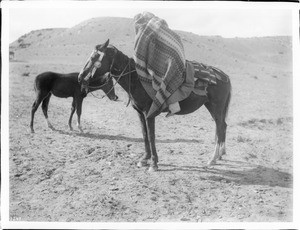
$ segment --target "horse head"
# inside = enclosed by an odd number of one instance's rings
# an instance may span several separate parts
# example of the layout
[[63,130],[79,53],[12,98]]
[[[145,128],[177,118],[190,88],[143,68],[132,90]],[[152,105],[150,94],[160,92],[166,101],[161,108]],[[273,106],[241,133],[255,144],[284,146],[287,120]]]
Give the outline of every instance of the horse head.
[[109,43],[108,39],[104,44],[98,45],[95,46],[95,47],[83,68],[80,72],[78,76],[78,80],[80,84],[87,82],[96,75],[101,76],[108,72],[109,72],[109,67],[110,67],[109,63],[109,59],[105,57],[105,52]]
[[[83,91],[84,90],[88,94],[90,81],[93,80],[93,81],[97,79],[101,83],[101,88],[107,95],[111,100],[117,100],[118,97],[115,95],[113,82],[112,77],[109,76],[111,75],[106,75],[110,70],[110,58],[105,57],[107,56],[105,52],[107,47],[109,43],[109,40],[103,44],[99,45],[97,45],[88,59],[85,65],[78,75],[78,81],[81,85],[81,90]],[[108,89],[107,88],[107,87],[112,87]]]

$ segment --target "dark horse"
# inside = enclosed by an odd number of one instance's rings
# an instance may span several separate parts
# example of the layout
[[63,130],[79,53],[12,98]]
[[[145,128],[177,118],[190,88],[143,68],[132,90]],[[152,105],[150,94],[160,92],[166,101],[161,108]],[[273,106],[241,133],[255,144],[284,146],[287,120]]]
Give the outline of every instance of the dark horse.
[[48,113],[47,115],[49,101],[52,94],[58,97],[63,98],[73,97],[70,117],[68,122],[70,130],[73,130],[72,125],[72,118],[76,109],[77,115],[77,126],[82,133],[82,129],[80,123],[80,118],[82,110],[82,103],[88,92],[94,91],[100,89],[104,91],[110,100],[117,100],[118,98],[115,94],[114,87],[112,79],[107,77],[95,78],[90,83],[88,88],[85,87],[85,91],[81,90],[81,86],[78,82],[78,73],[73,73],[65,74],[50,72],[45,72],[36,76],[34,83],[34,87],[36,95],[36,98],[32,106],[31,115],[31,120],[30,124],[31,132],[34,133],[33,123],[34,119],[34,115],[41,102],[42,106],[43,113],[45,117],[49,128],[54,129],[48,119]]
[[[135,64],[134,60],[129,58],[113,46],[108,46],[109,40],[106,43],[96,46],[94,54],[89,60],[78,76],[78,79],[81,84],[86,84],[93,76],[91,73],[91,66],[96,62],[101,62],[101,66],[96,70],[96,74],[101,76],[106,73],[109,72],[128,94],[133,107],[138,113],[142,126],[142,130],[145,147],[145,153],[141,160],[139,161],[138,166],[147,166],[148,160],[151,160],[149,171],[156,171],[158,168],[157,164],[158,160],[155,143],[155,117],[149,118],[146,116],[152,103],[152,100],[143,87],[135,70]],[[217,85],[209,85],[207,88],[207,96],[199,96],[192,92],[187,98],[179,102],[181,111],[176,114],[181,115],[188,114],[194,112],[204,104],[215,121],[216,125],[216,147],[212,158],[208,164],[212,165],[225,154],[225,142],[227,125],[225,121],[231,97],[231,85],[230,80],[223,82],[218,80]]]

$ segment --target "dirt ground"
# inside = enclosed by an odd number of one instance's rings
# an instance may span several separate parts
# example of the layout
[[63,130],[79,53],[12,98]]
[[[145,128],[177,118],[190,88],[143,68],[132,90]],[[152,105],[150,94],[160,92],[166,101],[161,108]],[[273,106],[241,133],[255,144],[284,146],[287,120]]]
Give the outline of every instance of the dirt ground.
[[[207,167],[207,163],[213,152],[215,125],[205,107],[189,115],[166,118],[162,113],[157,119],[156,137],[159,160],[159,172],[149,173],[146,168],[139,168],[135,165],[144,152],[141,130],[137,114],[130,106],[126,107],[128,97],[122,89],[117,87],[116,92],[120,99],[117,103],[106,99],[100,100],[90,95],[83,102],[82,125],[85,133],[79,133],[73,118],[74,131],[70,131],[67,125],[72,99],[51,98],[49,108],[49,118],[56,130],[48,129],[40,107],[36,113],[34,126],[36,134],[31,134],[29,127],[31,106],[34,100],[33,80],[37,74],[49,70],[66,73],[80,70],[81,66],[76,64],[32,62],[11,62],[9,81],[9,128],[10,160],[9,164],[10,186],[10,219],[16,221],[86,221],[90,222],[149,221],[187,221],[191,222],[250,221],[266,221],[277,222],[292,221],[293,170],[292,135],[292,74],[289,70],[270,68],[255,69],[251,66],[243,69],[226,69],[233,86],[233,94],[228,117],[227,154],[216,166]],[[102,91],[95,95],[103,95]]]

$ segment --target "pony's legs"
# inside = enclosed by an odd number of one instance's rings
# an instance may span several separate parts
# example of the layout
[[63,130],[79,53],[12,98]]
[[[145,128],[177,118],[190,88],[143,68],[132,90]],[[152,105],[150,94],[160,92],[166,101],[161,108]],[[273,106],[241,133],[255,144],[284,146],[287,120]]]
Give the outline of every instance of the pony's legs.
[[45,117],[46,121],[48,127],[53,130],[54,128],[50,122],[49,123],[48,117],[48,113],[47,115],[49,102],[50,101],[51,93],[49,93],[44,99],[42,102],[42,110]]
[[73,115],[75,111],[76,107],[75,98],[73,98],[71,109],[71,113],[69,119],[68,124],[71,131],[73,130],[72,125],[72,121]]
[[141,160],[138,162],[137,166],[140,167],[146,166],[148,165],[148,161],[151,157],[151,151],[148,136],[146,121],[145,117],[143,113],[137,110],[138,114],[141,124],[143,137],[144,141],[145,149],[145,153]]
[[37,92],[36,95],[36,99],[33,104],[32,106],[31,115],[31,120],[30,125],[31,133],[34,133],[33,123],[34,121],[34,115],[40,104],[47,95],[48,94],[42,94],[41,92]]
[[158,163],[158,158],[156,150],[155,141],[155,117],[153,118],[146,118],[146,125],[147,129],[148,139],[150,145],[151,155],[151,164],[149,170],[150,171],[156,171],[158,170],[157,161]]
[[76,104],[77,120],[77,126],[81,133],[82,132],[83,132],[80,122],[80,119],[82,111],[82,106],[83,98],[79,98],[75,101],[77,101]]

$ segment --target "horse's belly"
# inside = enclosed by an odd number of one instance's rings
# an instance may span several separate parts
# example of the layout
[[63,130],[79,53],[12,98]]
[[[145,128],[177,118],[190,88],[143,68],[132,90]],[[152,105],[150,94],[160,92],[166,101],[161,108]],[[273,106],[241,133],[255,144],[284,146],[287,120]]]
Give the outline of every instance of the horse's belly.
[[191,93],[191,95],[187,98],[182,101],[179,102],[181,110],[179,110],[181,111],[175,114],[179,115],[183,115],[191,113],[195,111],[201,107],[202,105],[208,101],[208,98],[205,96],[200,96],[193,93]]
[[54,96],[62,98],[67,98],[73,96],[71,93],[71,92],[60,90],[51,90],[51,92]]

